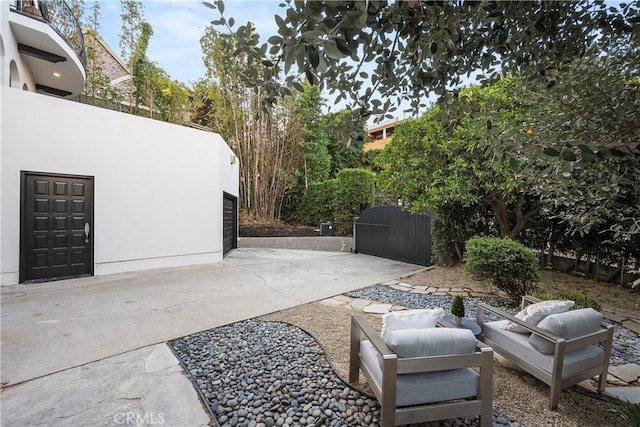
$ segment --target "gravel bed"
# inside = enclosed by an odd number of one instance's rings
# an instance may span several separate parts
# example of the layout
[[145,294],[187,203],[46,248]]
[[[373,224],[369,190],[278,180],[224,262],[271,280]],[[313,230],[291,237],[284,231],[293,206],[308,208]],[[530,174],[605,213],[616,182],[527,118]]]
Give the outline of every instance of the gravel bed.
[[[416,309],[442,307],[445,313],[449,312],[452,299],[450,296],[440,296],[400,291],[383,285],[375,285],[346,293],[350,297],[367,299]],[[640,339],[636,333],[622,326],[612,322],[606,322],[614,325],[614,338],[612,346],[612,353],[609,362],[614,365],[631,363],[640,364]],[[474,319],[478,302],[487,302],[495,307],[498,300],[489,301],[484,298],[465,297],[464,301],[466,317]],[[487,322],[500,319],[491,313],[487,313],[486,318]],[[515,314],[514,309],[502,305],[500,308]]]
[[[375,285],[345,293],[345,295],[355,298],[367,299],[402,306],[414,309],[442,307],[446,315],[449,313],[453,297],[449,296],[442,296],[427,294],[414,293],[397,290],[383,285]],[[497,307],[498,300],[493,299],[469,297],[464,297],[465,317],[475,320],[477,306],[481,302],[485,302]],[[492,313],[487,313],[485,318],[489,321],[500,319]],[[506,309],[506,306],[498,306],[502,309]]]
[[[300,328],[281,322],[248,320],[198,333],[172,342],[172,346],[219,426],[345,426],[379,426],[380,409],[376,399],[348,386],[336,373],[325,353],[315,339]],[[413,308],[426,308],[441,307],[447,312],[450,308],[452,297],[410,293],[379,285],[375,285],[346,294],[352,297],[368,299]],[[615,323],[615,333],[611,364],[640,363],[640,340],[637,334]],[[470,417],[413,425],[426,427],[447,426],[478,426],[478,418]],[[467,317],[474,318],[478,302],[486,301],[495,306],[500,301],[493,299],[465,297],[465,309]],[[492,424],[496,427],[509,426],[518,427],[524,424],[494,411]],[[487,314],[487,320],[498,320],[491,314]],[[516,312],[502,304],[501,308]]]
[[[324,352],[314,338],[299,328],[285,323],[264,321],[248,320],[197,333],[172,342],[172,347],[219,424],[225,426],[253,426],[257,427],[286,426],[379,426],[380,409],[375,399],[361,393],[342,381],[328,361]],[[479,420],[475,417],[419,424],[421,426],[477,426]],[[494,412],[493,425],[497,427],[507,426],[518,427],[523,424]]]

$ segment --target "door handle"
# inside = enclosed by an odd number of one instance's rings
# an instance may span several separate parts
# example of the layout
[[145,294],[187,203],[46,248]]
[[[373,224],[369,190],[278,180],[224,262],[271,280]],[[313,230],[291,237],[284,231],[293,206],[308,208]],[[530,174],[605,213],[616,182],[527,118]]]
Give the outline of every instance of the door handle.
[[85,243],[89,243],[90,228],[91,228],[89,223],[85,223],[84,225]]

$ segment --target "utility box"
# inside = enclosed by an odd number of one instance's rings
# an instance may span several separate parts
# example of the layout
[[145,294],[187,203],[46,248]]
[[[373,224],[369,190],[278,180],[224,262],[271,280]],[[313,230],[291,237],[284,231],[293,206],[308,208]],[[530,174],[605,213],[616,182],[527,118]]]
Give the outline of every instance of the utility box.
[[320,236],[335,236],[335,233],[333,225],[330,221],[326,223],[321,223],[320,232]]

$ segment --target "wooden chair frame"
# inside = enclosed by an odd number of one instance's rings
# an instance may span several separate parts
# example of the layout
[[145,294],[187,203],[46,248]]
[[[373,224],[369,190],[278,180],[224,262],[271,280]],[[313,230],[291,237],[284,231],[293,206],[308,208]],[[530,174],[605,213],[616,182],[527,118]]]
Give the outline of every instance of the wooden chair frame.
[[[373,329],[363,315],[352,315],[351,322],[350,367],[349,378],[351,383],[359,382],[359,371],[362,371],[381,406],[381,426],[384,427],[468,416],[479,415],[481,427],[492,426],[492,398],[493,350],[480,342],[474,353],[464,354],[408,358],[399,358]],[[480,376],[479,387],[476,398],[467,400],[460,400],[432,403],[408,407],[396,407],[397,375],[430,372],[457,369],[467,367],[479,368]],[[377,387],[371,370],[363,361],[360,352],[360,344],[363,334],[370,342],[383,359],[381,387]]]
[[[495,352],[501,355],[520,368],[550,386],[549,409],[553,410],[557,409],[560,391],[581,381],[599,375],[597,389],[600,393],[606,389],[606,380],[613,339],[613,325],[602,325],[600,331],[576,338],[567,340],[527,323],[504,311],[484,303],[479,303],[476,313],[476,320],[479,326],[483,327],[485,313],[489,312],[519,325],[533,333],[537,333],[554,344],[553,367],[550,372],[516,355],[507,347],[483,336],[479,337],[481,341],[493,348]],[[604,361],[600,364],[563,379],[564,360],[566,353],[596,343],[602,343],[604,350]],[[540,302],[542,300],[526,295],[522,300],[521,309],[532,303]]]

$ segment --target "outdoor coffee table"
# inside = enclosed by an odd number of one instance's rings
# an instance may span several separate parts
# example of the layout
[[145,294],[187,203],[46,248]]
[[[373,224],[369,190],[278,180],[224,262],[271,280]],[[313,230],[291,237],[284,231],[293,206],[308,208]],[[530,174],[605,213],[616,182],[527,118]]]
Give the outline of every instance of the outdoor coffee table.
[[471,330],[476,337],[480,335],[482,331],[480,326],[474,321],[470,319],[464,318],[462,320],[461,325],[455,325],[455,323],[452,315],[443,315],[443,321],[440,326],[455,328],[460,328],[467,329]]

